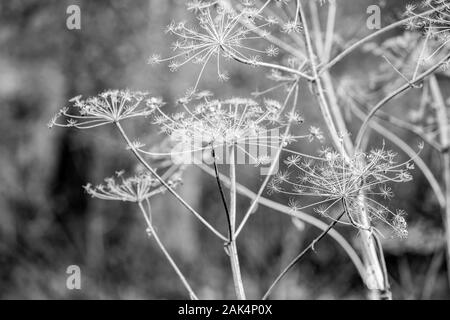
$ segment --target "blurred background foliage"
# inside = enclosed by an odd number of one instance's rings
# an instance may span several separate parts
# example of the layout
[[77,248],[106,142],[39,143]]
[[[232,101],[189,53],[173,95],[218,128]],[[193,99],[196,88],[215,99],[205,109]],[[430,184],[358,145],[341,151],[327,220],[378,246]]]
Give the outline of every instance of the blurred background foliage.
[[[136,164],[117,134],[107,127],[89,131],[48,129],[46,124],[53,114],[72,97],[81,94],[86,97],[110,88],[129,88],[133,90],[147,90],[167,101],[169,106],[192,85],[198,70],[189,66],[174,75],[163,65],[152,68],[145,63],[152,52],[169,53],[171,40],[162,31],[171,20],[191,20],[182,0],[135,0],[69,1],[9,0],[0,3],[0,298],[49,299],[59,298],[140,299],[186,298],[184,289],[154,244],[148,240],[142,219],[135,207],[122,203],[90,199],[80,187],[88,182],[98,183],[121,168],[131,172]],[[449,298],[439,206],[423,176],[416,169],[414,182],[397,187],[393,206],[406,208],[411,227],[409,240],[385,240],[386,257],[394,295],[398,299]],[[215,240],[167,194],[154,200],[155,223],[161,237],[202,298],[233,298],[231,275],[222,242]],[[257,298],[265,291],[273,278],[285,264],[319,232],[306,224],[301,231],[286,217],[260,206],[239,241],[242,270],[249,297]],[[366,297],[364,287],[349,259],[331,239],[325,239],[281,284],[273,296],[279,299],[349,299]],[[194,168],[185,173],[181,194],[209,220],[225,232],[225,220],[213,179]],[[232,80],[224,84],[218,82],[214,72],[206,73],[201,84],[219,97],[244,96],[269,84],[262,71],[232,63],[227,66]],[[365,26],[366,8],[375,1],[338,1],[338,29],[342,42],[370,33]],[[348,77],[364,82],[368,72],[378,61],[361,51],[354,54],[333,70],[337,82]],[[309,125],[322,126],[306,84],[300,98],[299,107]],[[81,266],[82,290],[66,290],[66,267],[73,264]],[[66,7],[75,3],[81,7],[81,30],[67,30],[66,25]],[[406,1],[379,1],[383,14],[383,24],[395,18]],[[156,132],[145,119],[125,124],[133,136],[148,137]],[[240,182],[256,191],[262,179],[256,168],[239,171]],[[391,105],[398,112],[404,112],[417,97],[408,94]],[[427,149],[422,155],[439,177],[440,164],[433,152]],[[355,230],[339,227],[340,231],[357,247]],[[298,145],[303,152],[314,153],[321,145]],[[412,145],[417,143],[416,138],[404,132],[397,132]],[[250,201],[242,197],[237,204],[243,212]],[[347,119],[356,128],[360,123],[347,112]],[[373,135],[370,144],[379,144],[382,140]],[[288,203],[282,196],[272,196],[276,201]]]

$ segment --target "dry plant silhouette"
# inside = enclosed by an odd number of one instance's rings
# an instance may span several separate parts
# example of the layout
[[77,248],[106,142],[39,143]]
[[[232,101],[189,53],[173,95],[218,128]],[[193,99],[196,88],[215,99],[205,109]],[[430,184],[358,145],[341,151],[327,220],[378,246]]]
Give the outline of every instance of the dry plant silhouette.
[[[416,172],[421,171],[429,183],[441,209],[447,247],[447,270],[450,260],[450,154],[449,99],[443,91],[450,62],[450,1],[428,0],[406,7],[390,24],[348,43],[343,42],[335,23],[341,1],[271,0],[194,0],[187,2],[186,13],[190,22],[171,21],[165,31],[174,41],[171,46],[149,54],[149,68],[160,68],[164,64],[173,72],[182,74],[189,65],[197,66],[198,72],[190,70],[191,80],[183,95],[174,103],[167,104],[158,95],[128,89],[107,91],[91,97],[76,96],[50,121],[49,126],[86,130],[108,125],[114,128],[140,167],[127,178],[123,171],[118,171],[115,178],[106,179],[105,184],[85,186],[87,193],[95,198],[135,203],[143,217],[142,227],[162,252],[192,299],[202,299],[202,294],[190,282],[192,271],[183,271],[160,238],[154,216],[165,214],[152,207],[153,199],[163,197],[178,202],[214,237],[223,243],[216,248],[229,258],[235,299],[259,298],[249,295],[242,269],[248,258],[241,255],[238,240],[246,242],[245,233],[263,206],[293,218],[296,224],[310,224],[322,231],[301,252],[292,256],[289,263],[281,268],[267,264],[269,279],[267,288],[258,288],[264,300],[271,297],[288,272],[301,264],[306,254],[321,250],[323,237],[331,236],[353,263],[370,297],[374,299],[392,299],[391,282],[383,248],[385,241],[402,243],[409,235],[406,211],[392,207],[395,185],[413,183]],[[272,85],[260,91],[258,83],[250,84],[257,90],[244,95],[240,92],[220,99],[221,92],[211,92],[203,80],[210,71],[222,82],[232,80],[233,74],[226,70],[236,64],[256,72],[264,71]],[[178,190],[187,187],[182,178],[194,165],[213,178],[207,188],[216,188],[221,203],[207,214],[195,208]],[[355,53],[369,55],[372,63],[363,65],[370,83],[358,82],[352,75],[336,77],[333,70]],[[308,92],[324,125],[320,128],[304,115],[303,97]],[[389,109],[401,95],[420,95],[409,106],[407,113],[393,114]],[[422,149],[429,147],[438,153],[442,178],[436,176],[424,158]],[[126,124],[142,119],[154,133],[136,137]],[[239,172],[258,168],[260,177],[256,190],[247,185]],[[406,130],[421,138],[414,146],[403,140],[396,130]],[[340,230],[350,230],[358,239],[351,244]],[[209,220],[211,215],[224,217],[222,226]],[[310,149],[312,144],[319,152],[301,151]],[[249,202],[245,209],[242,204],[245,199]],[[383,36],[383,42],[372,42]],[[392,151],[394,145],[402,154]]]

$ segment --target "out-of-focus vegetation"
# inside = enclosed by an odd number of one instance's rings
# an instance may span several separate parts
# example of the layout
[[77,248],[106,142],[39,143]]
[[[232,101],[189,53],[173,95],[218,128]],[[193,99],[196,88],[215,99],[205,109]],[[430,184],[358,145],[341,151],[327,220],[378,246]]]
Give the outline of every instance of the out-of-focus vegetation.
[[[0,298],[50,299],[55,298],[145,299],[186,298],[183,288],[158,250],[148,238],[137,208],[118,202],[106,202],[89,198],[81,187],[88,182],[99,182],[119,169],[134,170],[135,162],[116,133],[106,127],[90,131],[56,130],[50,132],[46,125],[51,116],[72,97],[81,94],[86,97],[110,88],[129,88],[135,90],[148,90],[168,102],[169,106],[192,85],[195,68],[189,67],[173,75],[162,65],[152,69],[145,63],[152,52],[168,52],[171,40],[164,35],[163,28],[173,19],[189,19],[182,1],[168,0],[51,1],[17,0],[0,2]],[[394,296],[399,299],[450,298],[450,292],[446,278],[445,251],[442,221],[439,206],[422,174],[416,169],[413,183],[405,184],[395,190],[395,203],[407,210],[410,228],[408,240],[384,240],[386,258]],[[215,299],[233,297],[231,273],[221,242],[215,240],[166,194],[152,204],[159,234],[201,297]],[[242,271],[248,297],[259,297],[282,267],[318,234],[318,230],[307,225],[301,231],[286,217],[260,206],[239,241]],[[349,299],[366,297],[364,287],[354,267],[342,250],[331,239],[326,239],[281,282],[273,297],[297,299]],[[226,226],[218,192],[212,187],[214,180],[193,167],[185,173],[180,193],[215,225]],[[201,84],[221,97],[246,95],[264,86],[264,73],[238,64],[229,64],[230,81],[224,84],[217,81],[214,74],[205,73]],[[364,32],[366,9],[371,1],[338,1],[338,29],[346,42]],[[364,68],[373,65],[373,57],[359,52],[343,62],[334,72],[337,80],[348,77],[367,80]],[[306,89],[299,99],[303,116],[312,125],[323,126],[316,108],[311,108],[312,100]],[[69,291],[66,287],[66,267],[73,264],[81,266],[82,290]],[[81,8],[82,30],[66,29],[66,7],[77,3]],[[247,187],[256,190],[262,178],[256,169],[240,173]],[[137,135],[156,133],[145,119],[129,124],[128,130]],[[421,155],[439,177],[440,163],[433,151],[426,149]],[[402,114],[417,99],[413,95],[398,99],[394,111]],[[390,14],[404,5],[405,1],[389,1],[382,13]],[[418,138],[408,133],[397,131],[405,140],[413,144]],[[354,230],[337,227],[350,240],[356,236]],[[250,201],[242,197],[237,206],[245,211]],[[313,153],[321,146],[312,144],[301,147]],[[287,203],[288,199],[274,194],[273,199]],[[381,139],[374,137],[372,143],[380,143]],[[347,121],[353,121],[349,111]]]

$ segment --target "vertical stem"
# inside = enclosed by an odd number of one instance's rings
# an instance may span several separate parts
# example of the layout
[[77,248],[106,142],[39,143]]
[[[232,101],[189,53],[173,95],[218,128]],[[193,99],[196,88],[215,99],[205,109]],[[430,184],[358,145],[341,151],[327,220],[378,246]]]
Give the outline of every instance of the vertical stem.
[[[360,230],[361,235],[360,235],[366,268],[366,277],[367,275],[366,283],[370,291],[370,297],[375,300],[383,299],[383,297],[391,298],[391,295],[387,275],[383,272],[386,268],[382,261],[379,261],[383,251],[381,246],[377,249],[376,243],[371,230]],[[361,209],[359,221],[364,228],[369,228],[371,227],[367,212],[363,194],[360,195],[359,205]],[[378,254],[380,251],[380,256]]]
[[243,286],[242,278],[240,268],[238,255],[235,236],[236,218],[236,185],[235,150],[234,145],[230,151],[230,177],[231,181],[230,188],[230,217],[231,229],[232,233],[230,237],[230,242],[228,246],[228,253],[230,260],[232,270],[233,278],[234,285],[236,294],[238,300],[245,300],[246,298]]
[[[333,40],[334,26],[336,11],[336,5],[335,1],[330,1],[329,6],[328,19],[326,33],[325,43],[323,43],[321,26],[320,25],[320,19],[316,1],[310,1],[310,8],[311,16],[314,32],[314,40],[316,48],[323,61],[327,61],[325,57],[325,50],[331,50]],[[346,125],[341,111],[338,105],[338,101],[330,74],[326,69],[321,76],[321,81],[323,81],[323,85],[329,105],[329,108],[332,114],[338,130],[343,134],[343,138],[344,146],[348,154],[353,154],[353,145],[349,135],[347,133]]]
[[314,80],[313,79],[312,88],[318,101],[321,112],[331,137],[334,145],[339,148],[340,144],[340,140],[333,120],[331,115],[329,106],[326,98],[325,98],[323,86],[317,70],[316,59],[311,41],[311,39],[307,21],[301,2],[301,0],[297,0],[298,12],[300,16],[304,28],[305,40]]
[[169,263],[177,274],[186,289],[189,293],[192,300],[198,300],[198,298],[194,292],[183,274],[180,270],[177,265],[172,258],[161,241],[153,227],[151,222],[141,202],[138,203],[138,204],[141,211],[147,224],[147,226],[151,234],[158,246],[165,256]]
[[[390,289],[386,286],[387,280],[383,274],[383,269],[378,254],[375,242],[370,231],[366,230],[360,230],[361,234],[362,248],[365,260],[366,272],[367,278],[366,283],[370,290],[373,290],[373,298],[380,299],[381,297],[380,293],[386,296],[390,296]],[[335,146],[340,149],[341,142],[332,117],[330,111],[330,107],[324,93],[322,83],[315,61],[315,56],[312,44],[307,20],[300,0],[297,0],[298,8],[301,19],[304,27],[305,39],[314,79],[312,85],[318,100],[321,111]],[[360,204],[361,210],[359,219],[361,224],[368,229],[370,228],[370,223],[363,196],[361,193],[360,200]],[[344,159],[348,159],[349,156],[346,150],[342,150]]]
[[445,206],[443,216],[445,226],[447,249],[447,274],[449,283],[450,285],[450,152],[446,149],[450,144],[450,130],[448,122],[448,116],[444,99],[437,80],[435,76],[430,76],[430,87],[434,102],[435,102],[437,110],[437,118],[440,135],[440,142],[446,152],[443,153],[442,158],[443,180],[444,178]]
[[327,24],[325,39],[324,49],[323,56],[323,61],[329,61],[330,59],[333,44],[334,36],[335,23],[337,7],[336,4],[336,0],[330,0],[328,5],[329,5]]
[[214,147],[213,145],[211,151],[213,159],[213,163],[216,180],[221,198],[222,202],[223,203],[226,215],[228,227],[228,237],[229,239],[227,243],[228,244],[231,239],[233,234],[230,216],[227,203],[222,186],[221,182],[217,165],[215,152]]

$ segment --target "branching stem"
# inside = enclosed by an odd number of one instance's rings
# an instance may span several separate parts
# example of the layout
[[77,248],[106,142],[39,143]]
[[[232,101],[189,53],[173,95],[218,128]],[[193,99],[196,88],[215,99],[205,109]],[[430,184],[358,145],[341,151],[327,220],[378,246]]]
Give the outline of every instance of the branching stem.
[[137,150],[126,134],[119,122],[115,122],[116,125],[119,131],[126,142],[128,147],[139,161],[171,194],[191,213],[204,225],[212,232],[218,237],[224,241],[229,240],[224,236],[212,226],[197,212],[185,201],[178,194],[171,186],[167,184],[145,160]]

